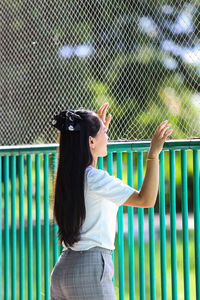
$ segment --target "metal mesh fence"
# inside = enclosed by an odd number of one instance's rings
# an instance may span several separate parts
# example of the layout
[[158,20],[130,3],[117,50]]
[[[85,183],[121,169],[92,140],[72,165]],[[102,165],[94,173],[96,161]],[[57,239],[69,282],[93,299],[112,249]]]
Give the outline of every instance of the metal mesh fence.
[[121,140],[150,139],[158,124],[168,118],[174,129],[171,138],[175,139],[200,137],[200,5],[198,0],[189,2],[177,0],[162,1],[152,0],[125,1],[110,0],[86,1],[76,0],[71,1],[23,0],[17,1],[3,0],[0,4],[1,17],[0,22],[0,45],[1,73],[0,78],[1,96],[0,141],[1,145],[46,143],[57,142],[57,131],[48,123],[59,110],[85,108],[97,111],[102,103],[109,102],[109,112],[113,117],[108,133],[110,140]]

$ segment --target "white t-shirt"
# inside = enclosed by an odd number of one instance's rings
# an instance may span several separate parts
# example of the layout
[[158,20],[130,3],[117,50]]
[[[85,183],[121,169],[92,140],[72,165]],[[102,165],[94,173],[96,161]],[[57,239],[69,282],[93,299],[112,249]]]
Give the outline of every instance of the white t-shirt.
[[[123,204],[130,196],[136,190],[124,183],[119,179],[113,176],[111,176],[105,171],[97,169],[91,166],[88,166],[85,171],[85,185],[84,192],[86,212],[86,217],[84,222],[81,228],[80,235],[80,240],[71,247],[70,248],[76,251],[87,250],[93,247],[97,246],[113,250],[115,249],[114,245],[116,224],[116,219],[117,213],[119,206]],[[67,248],[63,242],[64,249],[68,249]]]

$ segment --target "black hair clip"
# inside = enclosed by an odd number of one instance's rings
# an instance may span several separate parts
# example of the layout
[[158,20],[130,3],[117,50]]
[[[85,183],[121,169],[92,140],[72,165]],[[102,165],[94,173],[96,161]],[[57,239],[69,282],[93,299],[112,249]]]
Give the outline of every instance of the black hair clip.
[[51,125],[61,131],[63,130],[72,131],[80,131],[80,127],[79,120],[82,120],[82,118],[72,110],[67,110],[69,111],[62,111],[57,115],[55,115],[53,120],[50,123]]

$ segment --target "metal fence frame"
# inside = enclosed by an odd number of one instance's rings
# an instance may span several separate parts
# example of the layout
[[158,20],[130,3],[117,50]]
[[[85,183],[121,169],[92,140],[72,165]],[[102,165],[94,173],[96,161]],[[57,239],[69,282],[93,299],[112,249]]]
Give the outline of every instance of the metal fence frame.
[[[24,287],[25,271],[25,264],[24,257],[25,253],[24,212],[24,159],[26,155],[27,169],[27,203],[28,219],[27,223],[28,267],[28,299],[33,299],[33,235],[32,212],[32,155],[35,154],[35,189],[36,213],[36,299],[41,299],[41,220],[40,193],[40,155],[43,154],[44,186],[44,272],[45,300],[49,299],[49,282],[50,270],[49,266],[50,242],[49,237],[51,232],[49,230],[50,226],[48,210],[49,206],[49,184],[48,180],[49,172],[49,155],[52,154],[53,174],[55,174],[57,160],[56,155],[58,144],[47,145],[0,147],[0,222],[0,269],[2,269],[2,238],[4,234],[4,269],[0,274],[0,286],[4,291],[4,299],[8,300],[11,294],[13,299],[18,299],[16,293],[16,284],[17,280],[16,265],[16,156],[19,156],[18,163],[19,173],[19,246],[20,250],[19,255],[19,299],[24,299],[25,295]],[[184,298],[190,300],[189,271],[188,231],[187,156],[187,150],[193,150],[193,178],[195,255],[196,299],[200,300],[200,235],[199,190],[199,158],[200,140],[166,141],[163,150],[160,154],[159,199],[160,204],[159,208],[160,226],[161,287],[162,299],[167,299],[166,254],[165,211],[164,151],[169,151],[170,165],[170,188],[171,260],[171,269],[172,299],[178,299],[177,282],[176,237],[176,196],[175,173],[175,151],[181,151],[182,211],[183,233]],[[113,174],[113,153],[117,153],[117,177],[122,179],[122,153],[127,151],[127,182],[131,187],[133,182],[133,167],[132,152],[137,152],[138,189],[140,189],[143,179],[143,152],[147,152],[150,146],[150,141],[143,141],[120,143],[113,142],[108,144],[107,170],[109,174]],[[134,207],[128,207],[129,288],[129,299],[135,299],[134,266],[134,248],[133,229]],[[117,255],[119,260],[119,300],[125,299],[124,288],[124,250],[123,227],[123,205],[118,209],[118,251]],[[151,299],[156,299],[155,278],[155,261],[154,208],[148,208],[149,225],[150,289]],[[145,299],[145,277],[144,254],[144,208],[138,208],[139,248],[140,299]],[[58,260],[59,251],[56,235],[57,227],[53,222],[52,228],[53,242],[53,265]],[[2,224],[2,184],[4,180],[4,224]],[[103,157],[98,159],[98,168],[103,169],[104,165]],[[11,196],[11,224],[9,224],[9,200]],[[11,267],[11,284],[9,286],[9,271]],[[11,174],[9,174],[9,162],[11,166]],[[11,183],[11,192],[8,190]]]

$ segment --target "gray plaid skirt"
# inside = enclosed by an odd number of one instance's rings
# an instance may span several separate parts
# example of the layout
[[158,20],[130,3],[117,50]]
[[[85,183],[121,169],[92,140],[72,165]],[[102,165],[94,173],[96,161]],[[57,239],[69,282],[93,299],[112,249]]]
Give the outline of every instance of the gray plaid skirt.
[[50,295],[52,300],[104,300],[102,299],[111,300],[116,300],[112,278],[114,274],[114,269],[111,251],[107,249],[99,247],[95,247],[85,251],[74,251],[70,249],[63,251],[53,269],[51,275]]

